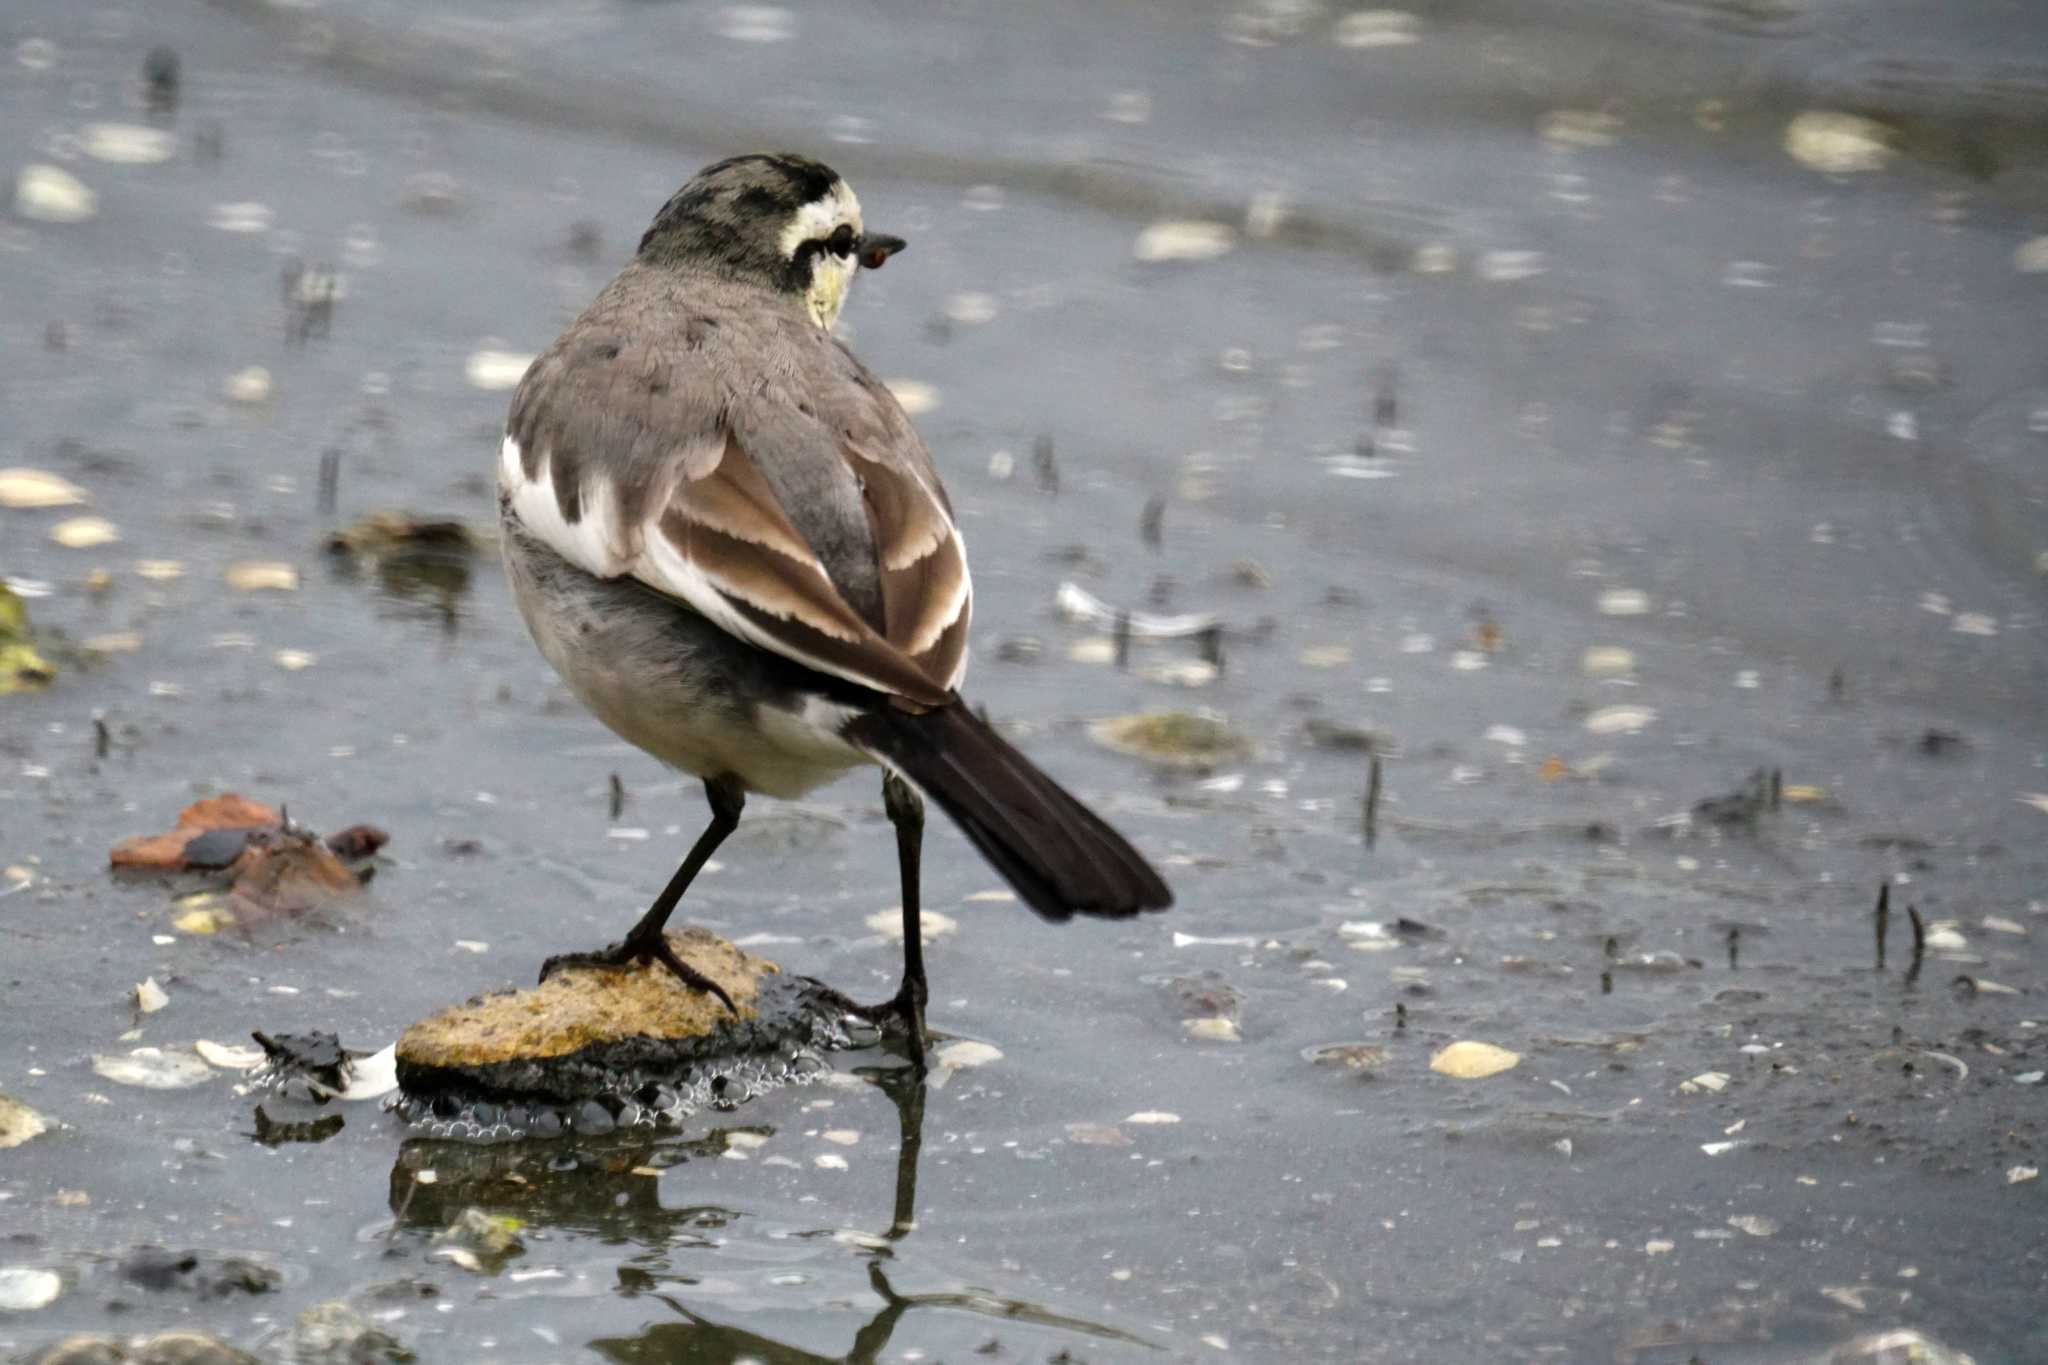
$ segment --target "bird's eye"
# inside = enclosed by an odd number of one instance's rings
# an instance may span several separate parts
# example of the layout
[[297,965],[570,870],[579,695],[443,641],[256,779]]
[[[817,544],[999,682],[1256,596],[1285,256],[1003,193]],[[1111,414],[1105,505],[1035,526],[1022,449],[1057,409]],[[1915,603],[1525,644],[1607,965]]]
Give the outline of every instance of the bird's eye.
[[852,254],[857,245],[856,235],[851,225],[842,223],[834,231],[826,242],[827,249],[843,258]]

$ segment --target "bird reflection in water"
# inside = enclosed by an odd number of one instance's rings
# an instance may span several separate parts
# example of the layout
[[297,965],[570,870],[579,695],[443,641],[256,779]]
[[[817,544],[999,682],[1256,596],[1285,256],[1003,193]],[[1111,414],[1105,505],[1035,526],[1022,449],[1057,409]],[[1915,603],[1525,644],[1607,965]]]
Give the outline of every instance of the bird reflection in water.
[[723,1156],[737,1135],[772,1136],[774,1129],[754,1124],[718,1129],[693,1139],[624,1132],[596,1141],[480,1145],[425,1139],[404,1143],[389,1182],[394,1235],[440,1232],[471,1206],[519,1219],[524,1226],[556,1228],[651,1248],[618,1268],[618,1291],[623,1298],[653,1298],[675,1314],[675,1320],[651,1324],[633,1336],[596,1338],[588,1343],[593,1352],[620,1365],[674,1365],[754,1359],[765,1365],[808,1365],[832,1361],[855,1365],[878,1361],[904,1315],[914,1309],[944,1309],[1138,1345],[1154,1344],[1110,1326],[1052,1312],[1031,1303],[980,1291],[899,1294],[888,1277],[886,1265],[916,1228],[916,1191],[927,1091],[925,1082],[907,1067],[862,1068],[855,1073],[886,1094],[897,1112],[899,1131],[893,1205],[886,1231],[852,1237],[867,1258],[866,1279],[882,1305],[857,1331],[846,1353],[822,1354],[711,1319],[687,1304],[687,1291],[696,1278],[669,1269],[671,1253],[695,1249],[716,1253],[722,1230],[747,1214],[718,1205],[663,1206],[655,1176],[667,1167]]

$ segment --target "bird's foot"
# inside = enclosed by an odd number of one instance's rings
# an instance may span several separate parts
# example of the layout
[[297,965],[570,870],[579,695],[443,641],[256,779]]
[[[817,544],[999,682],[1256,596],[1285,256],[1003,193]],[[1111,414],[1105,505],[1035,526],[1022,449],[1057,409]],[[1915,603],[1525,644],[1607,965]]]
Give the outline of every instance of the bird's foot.
[[626,969],[648,962],[660,962],[687,987],[716,996],[736,1016],[739,1012],[731,997],[723,987],[679,957],[662,932],[637,937],[632,935],[602,950],[553,955],[544,962],[538,979],[543,983],[559,971],[573,967],[587,967],[607,969]]
[[873,1005],[855,1005],[850,1012],[882,1028],[885,1034],[892,1031],[892,1025],[904,1034],[912,1066],[921,1075],[926,1069],[926,1051],[930,1043],[924,1016],[928,993],[919,982],[915,990],[911,982],[906,982],[893,998]]

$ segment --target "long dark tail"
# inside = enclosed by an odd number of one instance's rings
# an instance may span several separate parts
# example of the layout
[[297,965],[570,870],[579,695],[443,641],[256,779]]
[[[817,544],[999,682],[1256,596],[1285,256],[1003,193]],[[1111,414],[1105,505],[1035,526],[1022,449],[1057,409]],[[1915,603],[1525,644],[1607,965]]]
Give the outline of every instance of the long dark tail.
[[961,702],[919,714],[883,707],[860,716],[845,728],[848,739],[894,766],[942,807],[974,845],[1032,909],[1045,918],[1061,922],[1076,914],[1121,918],[1170,906],[1173,895],[1160,877],[1116,831],[1048,777]]

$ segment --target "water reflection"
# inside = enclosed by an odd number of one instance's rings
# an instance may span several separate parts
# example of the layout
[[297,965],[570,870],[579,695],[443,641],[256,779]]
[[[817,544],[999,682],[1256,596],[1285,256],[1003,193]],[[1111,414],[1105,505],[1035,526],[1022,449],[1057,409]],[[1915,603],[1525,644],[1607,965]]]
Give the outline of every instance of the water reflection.
[[1051,1311],[1029,1302],[977,1289],[901,1294],[885,1269],[916,1230],[917,1183],[927,1095],[926,1084],[906,1067],[861,1068],[855,1073],[889,1098],[898,1119],[898,1143],[892,1203],[886,1225],[871,1234],[830,1227],[797,1236],[851,1242],[866,1261],[865,1278],[880,1305],[858,1329],[844,1354],[823,1354],[707,1317],[688,1301],[701,1278],[673,1268],[672,1253],[693,1250],[719,1254],[727,1230],[753,1215],[745,1210],[708,1203],[669,1208],[660,1200],[660,1172],[693,1160],[709,1160],[776,1135],[773,1125],[732,1125],[693,1137],[624,1133],[597,1140],[482,1145],[423,1138],[403,1143],[388,1182],[394,1235],[437,1235],[473,1208],[518,1221],[523,1231],[565,1231],[650,1249],[617,1269],[617,1293],[624,1299],[646,1298],[666,1306],[675,1319],[649,1325],[635,1335],[592,1339],[590,1349],[616,1362],[729,1362],[747,1357],[771,1365],[832,1361],[873,1362],[888,1345],[902,1317],[912,1309],[941,1309],[1138,1345],[1153,1344],[1116,1328]]
[[478,550],[478,536],[456,520],[422,520],[394,514],[376,514],[330,536],[326,546],[337,576],[350,581],[373,573],[384,599],[411,613],[421,614],[438,622],[446,634],[453,635],[461,618],[461,605],[471,585],[472,566]]

